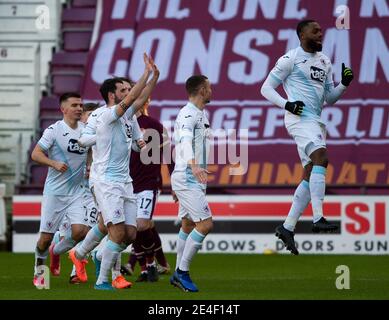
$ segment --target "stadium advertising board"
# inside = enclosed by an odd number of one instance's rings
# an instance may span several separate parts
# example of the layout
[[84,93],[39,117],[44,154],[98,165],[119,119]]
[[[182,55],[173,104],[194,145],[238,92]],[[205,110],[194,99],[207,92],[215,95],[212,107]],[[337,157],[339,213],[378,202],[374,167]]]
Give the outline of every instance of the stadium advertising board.
[[[328,219],[339,225],[339,232],[334,234],[312,234],[311,230],[312,222],[312,214],[311,207],[307,208],[297,226],[295,239],[300,253],[305,254],[389,254],[389,198],[380,196],[327,196],[324,205],[324,211]],[[275,252],[288,254],[281,243],[274,235],[274,228],[283,222],[291,205],[291,196],[208,196],[209,202],[214,218],[214,231],[205,239],[201,252],[220,253],[247,253],[258,254]],[[42,197],[38,196],[14,196],[13,205],[13,252],[34,252],[34,248],[38,235],[41,203]],[[176,223],[178,207],[172,200],[170,196],[161,196],[155,210],[155,216],[156,226],[161,235],[164,251],[169,252],[175,252],[177,235],[179,228]]]
[[[334,81],[340,82],[342,62],[353,68],[355,78],[344,96],[334,105],[329,105],[324,108],[322,117],[327,124],[327,142],[330,160],[326,183],[337,185],[354,185],[363,184],[389,186],[389,114],[387,89],[389,78],[389,64],[385,63],[389,58],[388,20],[389,8],[385,1],[288,1],[261,1],[255,0],[233,1],[212,0],[196,1],[168,1],[101,1],[91,49],[89,54],[83,96],[87,100],[101,100],[98,89],[103,80],[114,75],[138,79],[143,69],[141,54],[145,51],[151,53],[161,70],[161,76],[153,97],[151,112],[153,116],[161,120],[170,131],[180,107],[186,104],[185,81],[191,74],[202,73],[208,76],[213,86],[213,98],[208,110],[212,129],[237,130],[238,140],[242,130],[247,130],[248,160],[242,176],[227,175],[226,167],[231,161],[214,163],[211,183],[217,185],[273,185],[298,184],[301,179],[302,171],[294,143],[287,134],[283,124],[283,110],[272,105],[260,95],[260,87],[278,58],[290,49],[299,46],[295,28],[298,21],[305,18],[317,18],[324,31],[323,52],[329,56],[333,64]],[[337,29],[340,14],[348,14],[350,30]],[[349,11],[345,11],[341,4],[347,4]]]

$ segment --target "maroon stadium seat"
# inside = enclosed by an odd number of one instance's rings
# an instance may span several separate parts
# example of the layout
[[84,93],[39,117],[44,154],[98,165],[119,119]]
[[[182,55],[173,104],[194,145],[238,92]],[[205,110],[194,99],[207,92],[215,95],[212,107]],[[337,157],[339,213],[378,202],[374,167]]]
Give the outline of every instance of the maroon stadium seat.
[[80,90],[83,77],[81,73],[72,73],[58,72],[54,72],[56,73],[52,73],[52,77],[53,91],[54,94],[60,95],[66,92],[79,92]]
[[96,7],[96,4],[97,0],[73,0],[72,3],[72,7]]
[[31,164],[31,170],[30,183],[35,184],[44,184],[47,175],[48,169],[48,167],[46,166],[42,166],[35,164]]
[[41,112],[45,110],[58,110],[59,108],[59,101],[58,97],[54,96],[45,96],[41,98],[40,103],[40,108]]
[[40,119],[49,118],[56,118],[62,115],[62,114],[59,107],[57,109],[47,110],[40,110]]
[[63,30],[63,37],[64,45],[63,47],[65,51],[83,51],[85,52],[89,50],[90,43],[92,35],[92,31],[80,31],[69,29],[67,30]]
[[42,195],[43,191],[44,184],[28,184],[24,185],[15,185],[15,192],[16,194],[33,195]]
[[51,63],[51,71],[54,72],[62,70],[66,70],[83,71],[87,61],[87,57],[88,53],[86,52],[58,52],[53,55],[53,57]]
[[45,129],[59,120],[62,119],[62,115],[60,113],[59,115],[55,117],[55,116],[50,117],[40,118],[40,127],[42,132],[42,134]]
[[95,18],[96,9],[92,8],[67,8],[69,9],[64,9],[62,12],[62,28],[75,27],[88,27],[93,28],[93,26]]

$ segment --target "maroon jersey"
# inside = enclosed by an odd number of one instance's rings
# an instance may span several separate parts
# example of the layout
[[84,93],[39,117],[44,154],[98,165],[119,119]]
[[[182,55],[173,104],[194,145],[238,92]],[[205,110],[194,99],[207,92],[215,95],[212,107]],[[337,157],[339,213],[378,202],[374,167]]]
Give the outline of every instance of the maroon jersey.
[[[161,172],[162,154],[163,156],[162,147],[159,150],[159,163],[151,163],[146,165],[142,163],[140,157],[140,153],[132,151],[131,153],[130,166],[130,175],[133,180],[133,184],[134,192],[138,193],[145,190],[156,190],[162,188],[162,177]],[[161,123],[157,120],[148,116],[142,115],[137,118],[140,128],[143,129],[146,143],[150,143],[152,141],[152,137],[147,137],[147,129],[152,129],[156,130],[159,134],[159,139],[158,143],[160,146],[163,142],[163,127]],[[153,156],[151,153],[153,149],[149,149],[149,156]]]

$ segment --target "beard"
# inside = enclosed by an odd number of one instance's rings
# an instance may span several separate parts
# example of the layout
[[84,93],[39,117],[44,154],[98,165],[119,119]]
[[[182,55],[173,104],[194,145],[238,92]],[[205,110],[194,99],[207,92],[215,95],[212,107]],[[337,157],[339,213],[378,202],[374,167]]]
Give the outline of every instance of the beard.
[[313,51],[317,52],[321,52],[322,50],[322,44],[320,44],[316,42],[313,40],[309,40],[307,44],[308,44],[308,45]]
[[115,104],[119,104],[122,100],[123,99],[119,99],[115,94],[115,102],[114,100]]

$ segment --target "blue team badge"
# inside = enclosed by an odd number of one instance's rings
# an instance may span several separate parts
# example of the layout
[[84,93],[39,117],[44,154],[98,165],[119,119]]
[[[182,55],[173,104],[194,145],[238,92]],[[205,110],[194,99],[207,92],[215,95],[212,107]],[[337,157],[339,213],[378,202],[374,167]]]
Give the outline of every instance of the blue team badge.
[[126,134],[129,139],[133,138],[132,137],[132,126],[130,126],[127,124],[125,124],[126,130]]
[[121,217],[122,214],[120,209],[116,209],[114,212],[114,218],[118,218]]

